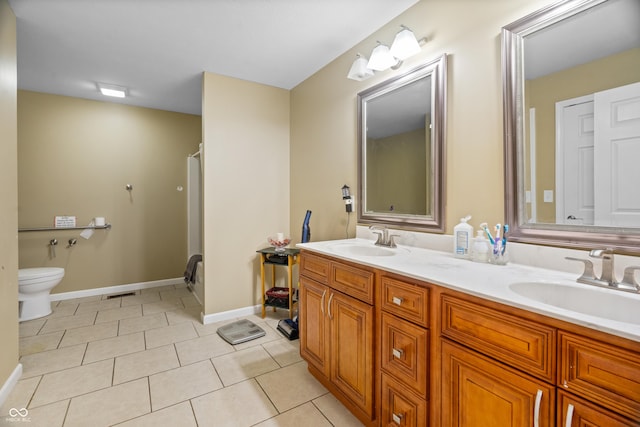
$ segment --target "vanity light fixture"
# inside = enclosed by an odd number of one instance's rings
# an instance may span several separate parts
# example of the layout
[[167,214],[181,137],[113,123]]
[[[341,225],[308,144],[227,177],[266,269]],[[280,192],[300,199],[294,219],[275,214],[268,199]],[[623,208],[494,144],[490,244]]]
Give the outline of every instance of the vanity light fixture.
[[365,80],[374,75],[374,71],[367,67],[368,63],[368,59],[364,57],[357,53],[357,58],[353,63],[350,69],[347,77],[352,80],[361,81]]
[[379,41],[377,45],[373,50],[368,61],[362,56],[358,54],[356,59],[353,63],[347,77],[353,80],[362,81],[374,75],[374,71],[384,71],[390,68],[395,70],[399,68],[404,60],[420,52],[422,46],[426,41],[426,39],[417,40],[414,33],[410,29],[401,24],[402,30],[396,34],[394,41],[391,48]]
[[125,98],[127,95],[127,88],[120,86],[108,84],[100,83],[96,83],[99,90],[103,95],[112,97]]
[[398,64],[398,60],[391,54],[389,47],[385,45],[378,41],[378,45],[374,48],[371,54],[367,67],[368,68],[375,71],[383,71],[388,69]]
[[410,29],[403,25],[401,26],[404,29],[396,34],[395,38],[390,50],[391,55],[401,61],[402,61],[420,52],[421,48],[419,43],[414,34]]

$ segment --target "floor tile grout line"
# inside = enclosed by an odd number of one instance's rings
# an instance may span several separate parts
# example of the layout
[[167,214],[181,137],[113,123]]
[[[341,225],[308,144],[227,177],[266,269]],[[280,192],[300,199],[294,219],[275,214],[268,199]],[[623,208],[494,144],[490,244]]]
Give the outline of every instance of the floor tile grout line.
[[316,403],[315,400],[316,400],[329,394],[331,393],[329,392],[326,393],[321,395],[309,401],[327,421],[330,425],[335,427],[335,425],[327,416]]

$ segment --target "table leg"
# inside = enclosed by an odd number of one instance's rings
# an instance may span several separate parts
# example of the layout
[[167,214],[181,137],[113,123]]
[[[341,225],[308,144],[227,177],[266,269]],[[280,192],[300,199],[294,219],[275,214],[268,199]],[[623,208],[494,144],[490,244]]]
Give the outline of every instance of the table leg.
[[261,282],[261,286],[262,314],[261,312],[262,318],[265,318],[266,314],[265,305],[265,291],[266,293],[265,286],[265,261],[266,259],[265,254],[260,254],[260,260]]

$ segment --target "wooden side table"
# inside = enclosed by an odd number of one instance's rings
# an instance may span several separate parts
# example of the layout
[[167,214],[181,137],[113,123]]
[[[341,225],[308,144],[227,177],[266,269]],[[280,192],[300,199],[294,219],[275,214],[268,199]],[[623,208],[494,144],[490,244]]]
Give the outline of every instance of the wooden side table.
[[[288,304],[289,318],[293,318],[293,307],[296,302],[293,296],[294,287],[293,284],[293,266],[299,262],[299,257],[300,249],[291,248],[287,248],[283,251],[277,252],[273,246],[255,251],[260,254],[261,287],[262,301],[262,318],[266,317],[266,306],[272,306],[274,312],[279,308],[285,307],[269,304],[266,299],[265,276],[265,265],[272,265],[271,280],[272,286],[275,286],[275,274],[277,266],[287,266]],[[273,261],[271,257],[279,257],[274,259],[286,258],[286,263]]]

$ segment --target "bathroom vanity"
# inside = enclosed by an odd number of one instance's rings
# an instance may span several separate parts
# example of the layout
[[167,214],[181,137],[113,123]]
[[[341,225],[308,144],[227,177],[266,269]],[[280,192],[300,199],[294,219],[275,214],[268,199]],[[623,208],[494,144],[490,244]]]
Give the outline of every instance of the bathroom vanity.
[[[581,425],[640,426],[640,295],[629,294],[608,302],[618,306],[606,308],[607,298],[623,292],[576,284],[573,274],[514,264],[505,266],[473,263],[444,253],[414,247],[384,248],[362,239],[302,244],[300,267],[300,353],[308,363],[310,372],[367,426],[576,426]],[[561,293],[583,305],[565,309],[531,293],[541,289],[551,295]],[[583,301],[574,293],[583,291],[590,295]],[[588,299],[596,300],[592,313]]]

